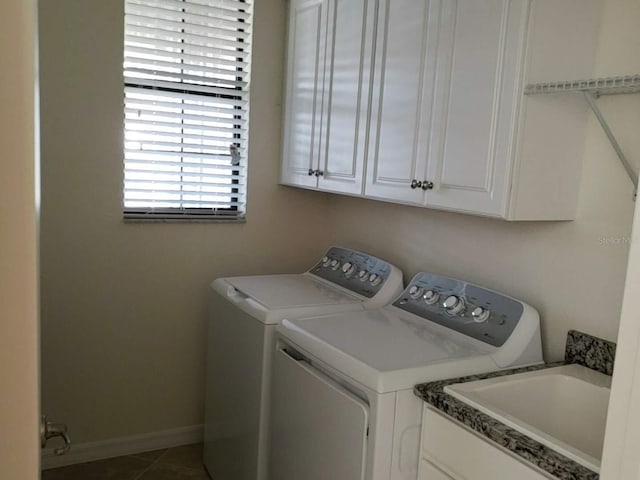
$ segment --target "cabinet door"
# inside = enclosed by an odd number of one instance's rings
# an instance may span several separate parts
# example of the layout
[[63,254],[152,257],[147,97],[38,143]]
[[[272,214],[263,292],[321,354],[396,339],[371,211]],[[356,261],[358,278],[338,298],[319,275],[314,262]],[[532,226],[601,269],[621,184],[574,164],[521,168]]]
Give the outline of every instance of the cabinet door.
[[444,88],[438,92],[434,108],[435,116],[441,120],[433,124],[429,165],[427,177],[434,180],[436,188],[427,193],[427,206],[498,216],[504,216],[509,198],[517,108],[522,95],[521,86],[522,64],[529,0],[456,0],[445,3],[440,41],[443,62],[448,67],[442,77]]
[[[478,434],[462,426],[453,420],[425,405],[423,412],[423,425],[421,454],[423,459],[431,463],[431,467],[446,473],[446,476],[434,476],[436,480],[445,479],[449,476],[457,480],[494,480],[498,479],[531,480],[542,480],[554,478],[549,474],[545,472]],[[427,480],[433,480],[421,471],[419,475]],[[422,462],[420,468],[425,467]]]
[[370,87],[371,65],[375,5],[373,0],[332,0],[329,12],[325,85],[326,85],[323,109],[323,132],[321,146],[320,175],[318,183],[319,189],[339,192],[358,194],[362,193],[363,171]]
[[412,180],[424,180],[429,147],[435,84],[441,68],[437,59],[440,0],[380,0],[377,31],[370,141],[365,190],[367,196],[400,201],[406,203],[423,204],[425,193],[421,188],[410,188]]
[[328,14],[328,0],[291,0],[289,8],[287,70],[283,146],[283,156],[281,176],[282,183],[300,186],[315,187],[317,183],[317,176],[308,174],[310,170],[317,170],[319,163],[319,149],[320,145],[325,54],[326,44],[326,29]]

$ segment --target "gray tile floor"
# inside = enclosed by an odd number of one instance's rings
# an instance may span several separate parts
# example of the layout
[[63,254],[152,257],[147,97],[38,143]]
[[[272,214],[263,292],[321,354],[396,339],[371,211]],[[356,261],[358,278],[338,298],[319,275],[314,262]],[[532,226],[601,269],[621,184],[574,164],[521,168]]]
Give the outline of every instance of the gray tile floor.
[[42,471],[41,480],[210,480],[202,464],[202,444],[189,445],[102,460]]

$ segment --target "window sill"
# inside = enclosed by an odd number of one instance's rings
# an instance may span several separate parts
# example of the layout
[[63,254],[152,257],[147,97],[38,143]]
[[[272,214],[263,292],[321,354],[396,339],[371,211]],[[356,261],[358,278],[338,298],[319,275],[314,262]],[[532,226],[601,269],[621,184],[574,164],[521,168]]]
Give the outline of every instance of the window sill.
[[130,217],[124,216],[123,219],[124,223],[246,223],[246,217],[234,218],[182,218],[160,217]]

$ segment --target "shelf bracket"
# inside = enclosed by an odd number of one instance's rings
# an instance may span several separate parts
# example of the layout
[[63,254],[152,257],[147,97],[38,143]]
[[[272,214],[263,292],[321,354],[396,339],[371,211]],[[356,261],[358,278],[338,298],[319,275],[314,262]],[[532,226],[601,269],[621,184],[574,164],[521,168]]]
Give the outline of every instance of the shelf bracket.
[[595,115],[634,185],[634,201],[637,195],[638,185],[638,175],[624,154],[620,145],[611,130],[596,102],[597,98],[602,95],[625,94],[635,94],[640,93],[640,74],[622,76],[566,81],[559,81],[528,84],[523,92],[528,95],[539,94],[547,94],[581,92]]
[[596,117],[620,160],[632,181],[634,185],[634,199],[636,198],[638,189],[638,175],[635,171],[623,152],[621,147],[614,135],[596,102],[596,95],[589,91],[584,91],[583,93],[586,100]]

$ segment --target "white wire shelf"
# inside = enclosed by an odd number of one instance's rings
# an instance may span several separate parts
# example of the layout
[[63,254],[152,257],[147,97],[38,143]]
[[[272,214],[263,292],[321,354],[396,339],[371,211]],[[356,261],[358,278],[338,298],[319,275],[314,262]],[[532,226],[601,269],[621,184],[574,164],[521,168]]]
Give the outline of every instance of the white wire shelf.
[[634,185],[634,200],[637,194],[639,181],[639,176],[634,167],[627,158],[607,122],[603,114],[597,105],[596,98],[602,95],[627,94],[640,93],[640,74],[569,81],[546,82],[527,85],[524,90],[525,95],[568,93],[581,93],[597,118],[616,153]]
[[640,74],[631,75],[590,79],[566,81],[546,82],[530,84],[525,87],[524,93],[528,95],[537,94],[568,93],[571,92],[586,92],[591,93],[596,96],[614,94],[619,94],[640,93]]

